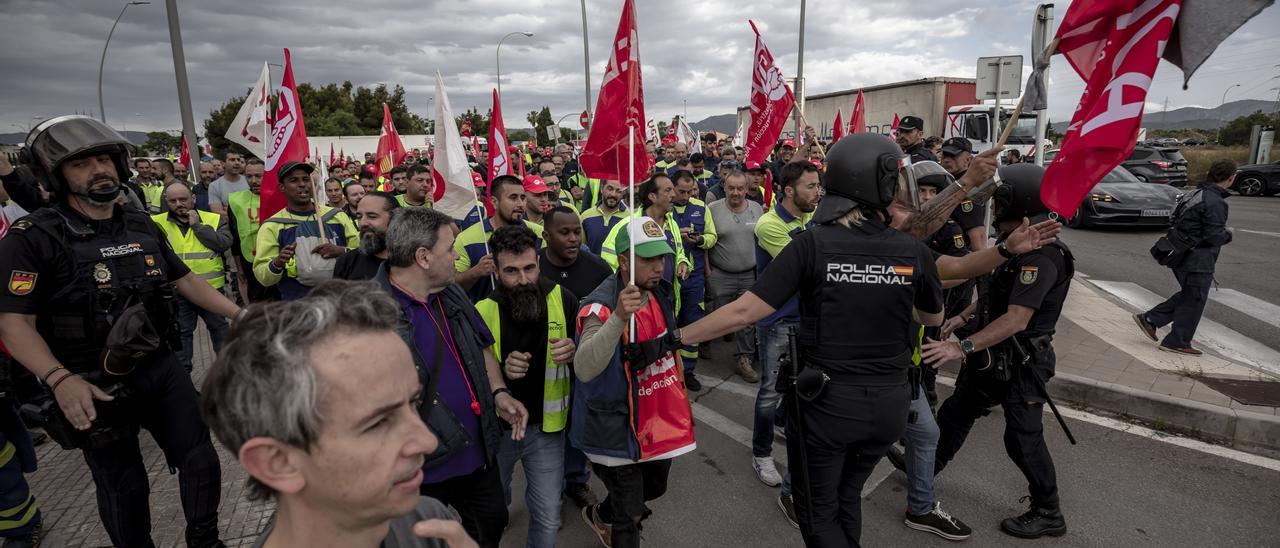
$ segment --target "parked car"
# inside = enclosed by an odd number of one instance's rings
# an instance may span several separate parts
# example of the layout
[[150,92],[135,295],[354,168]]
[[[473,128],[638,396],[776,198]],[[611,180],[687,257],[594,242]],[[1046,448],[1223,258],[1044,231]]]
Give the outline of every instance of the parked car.
[[1133,176],[1142,181],[1170,185],[1179,187],[1184,186],[1187,181],[1187,160],[1178,149],[1165,147],[1136,146],[1128,159],[1121,163]]
[[1255,196],[1260,195],[1269,196],[1280,192],[1280,161],[1267,164],[1259,164],[1240,166],[1237,171],[1236,178],[1231,188],[1243,196]]
[[1167,227],[1170,223],[1170,216],[1177,199],[1182,193],[1170,186],[1146,184],[1122,167],[1117,167],[1107,174],[1084,199],[1075,216],[1068,224],[1073,228],[1108,225]]
[[1182,144],[1185,146],[1203,146],[1207,144],[1207,142],[1204,138],[1193,137],[1185,140]]
[[1179,139],[1175,138],[1168,137],[1166,138],[1155,139],[1153,142],[1156,146],[1173,147],[1177,147],[1183,144]]

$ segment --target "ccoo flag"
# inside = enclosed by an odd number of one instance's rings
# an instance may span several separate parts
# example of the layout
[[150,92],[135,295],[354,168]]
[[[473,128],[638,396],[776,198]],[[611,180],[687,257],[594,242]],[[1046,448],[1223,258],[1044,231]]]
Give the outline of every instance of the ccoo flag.
[[751,121],[746,137],[746,162],[764,162],[776,143],[781,133],[795,102],[793,93],[774,63],[773,58],[754,23],[749,21],[756,36],[752,75],[752,84],[750,98]]
[[259,78],[248,94],[244,102],[229,126],[225,138],[242,146],[252,154],[263,160],[267,157],[267,146],[265,142],[272,125],[269,118],[270,102],[272,93],[268,67],[264,62]]
[[607,67],[602,81],[591,128],[579,161],[587,177],[604,180],[613,179],[627,185],[644,180],[648,172],[649,161],[644,149],[644,130],[647,120],[645,116],[637,26],[633,0],[625,0]]
[[278,184],[278,169],[288,161],[304,161],[308,154],[308,142],[298,94],[294,78],[289,50],[284,48],[285,67],[276,115],[267,149],[267,157],[264,163],[265,171],[260,191],[261,205],[258,212],[260,221],[267,220],[286,206],[286,199]]

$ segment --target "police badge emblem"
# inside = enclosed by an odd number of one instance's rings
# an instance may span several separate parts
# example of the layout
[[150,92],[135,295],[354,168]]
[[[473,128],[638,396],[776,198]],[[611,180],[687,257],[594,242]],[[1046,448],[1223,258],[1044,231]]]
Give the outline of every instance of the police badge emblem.
[[1037,280],[1038,274],[1038,267],[1030,266],[1025,266],[1021,268],[1020,282],[1025,285],[1031,285]]
[[155,260],[153,256],[151,255],[145,255],[144,258],[147,267],[154,267],[155,265]]
[[103,263],[98,263],[94,265],[93,276],[94,281],[99,284],[104,284],[110,282],[112,278],[112,274],[108,267]]
[[970,200],[966,200],[961,202],[960,207],[961,205],[961,210],[965,213],[971,213],[974,209],[974,202]]
[[953,241],[954,245],[957,249],[961,249],[965,247],[965,244],[963,236],[959,234],[955,234],[953,237]]

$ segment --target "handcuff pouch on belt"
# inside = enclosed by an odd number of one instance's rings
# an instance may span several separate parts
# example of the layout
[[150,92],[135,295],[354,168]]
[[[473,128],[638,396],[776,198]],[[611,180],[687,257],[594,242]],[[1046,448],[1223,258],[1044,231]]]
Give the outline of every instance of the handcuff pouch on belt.
[[[104,392],[113,397],[111,401],[94,401],[97,418],[92,421],[89,429],[83,431],[75,429],[65,417],[55,398],[51,397],[43,399],[37,403],[26,403],[21,408],[21,414],[24,420],[33,426],[37,425],[42,426],[45,432],[64,449],[97,449],[111,445],[117,441],[137,435],[140,427],[136,424],[128,424],[119,417],[122,402],[130,396],[123,384],[117,383],[103,388]],[[99,375],[85,375],[85,381],[93,382]]]

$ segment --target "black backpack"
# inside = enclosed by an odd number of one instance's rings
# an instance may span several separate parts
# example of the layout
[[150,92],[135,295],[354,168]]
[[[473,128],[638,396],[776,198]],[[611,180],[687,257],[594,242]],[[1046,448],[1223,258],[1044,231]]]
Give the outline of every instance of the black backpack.
[[1158,239],[1149,250],[1152,256],[1160,265],[1175,269],[1200,242],[1196,239],[1187,235],[1178,228],[1180,220],[1189,208],[1200,203],[1203,199],[1203,189],[1196,189],[1179,198],[1171,214],[1171,224],[1166,234]]

